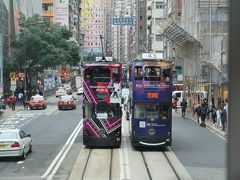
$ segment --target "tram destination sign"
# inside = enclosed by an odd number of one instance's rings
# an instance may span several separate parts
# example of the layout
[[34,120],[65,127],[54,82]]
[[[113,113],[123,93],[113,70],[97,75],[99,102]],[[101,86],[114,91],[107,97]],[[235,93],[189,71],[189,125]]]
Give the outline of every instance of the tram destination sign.
[[130,26],[134,25],[133,20],[133,18],[131,17],[113,17],[113,23],[111,24],[116,25],[127,26],[125,25]]

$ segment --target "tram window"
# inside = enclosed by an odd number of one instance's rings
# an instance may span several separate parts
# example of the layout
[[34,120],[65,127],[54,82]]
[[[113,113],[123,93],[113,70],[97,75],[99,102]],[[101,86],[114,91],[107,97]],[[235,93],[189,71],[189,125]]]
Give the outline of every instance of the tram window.
[[147,104],[146,109],[147,114],[146,112],[147,115],[145,116],[148,118],[158,118],[158,104]]
[[135,76],[135,80],[142,80],[142,73],[143,75],[142,71],[142,67],[137,66],[136,68],[135,66],[135,72],[134,70]]
[[101,102],[97,104],[96,109],[96,113],[104,113],[108,112],[109,108],[108,110],[108,104],[104,102]]
[[95,67],[93,70],[92,75],[93,73],[96,82],[110,82],[110,70],[109,68],[101,67]]
[[160,113],[159,111],[160,115],[160,119],[165,120],[167,120],[169,118],[168,115],[169,106],[165,105],[161,105],[163,106],[160,106]]
[[119,103],[112,103],[114,104],[110,104],[110,111],[109,116],[113,118],[120,118],[122,114],[122,111],[120,107]]
[[163,69],[163,80],[168,81],[170,81],[171,71],[171,69],[170,68],[167,68]]
[[92,118],[93,113],[92,109],[92,105],[88,103],[87,102],[84,106],[84,118]]
[[145,117],[145,105],[144,104],[136,103],[134,107],[134,118],[139,119],[144,119]]
[[161,80],[160,71],[160,67],[145,67],[145,74],[144,79],[146,80],[155,81],[159,81]]
[[112,71],[112,76],[113,82],[115,82],[119,83],[120,79],[120,73],[119,68],[113,68]]

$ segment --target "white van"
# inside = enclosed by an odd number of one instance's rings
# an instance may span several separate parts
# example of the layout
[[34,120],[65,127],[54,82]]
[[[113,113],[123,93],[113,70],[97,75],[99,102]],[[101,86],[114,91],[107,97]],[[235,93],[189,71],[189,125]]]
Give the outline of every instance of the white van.
[[[182,107],[180,105],[180,104],[182,101],[184,96],[184,91],[173,91],[172,96],[172,103],[175,97],[176,97],[178,98],[177,107],[178,108]],[[205,91],[196,91],[195,90],[194,95],[198,95],[200,100],[201,99],[208,97],[207,96],[207,92]],[[186,95],[186,93],[185,96],[185,100],[187,100]],[[187,93],[186,91],[185,94],[186,92]]]
[[181,103],[183,99],[183,95],[184,91],[173,91],[172,96],[172,104],[174,102],[174,98],[177,97],[178,98],[177,107],[178,108],[182,107],[180,106],[180,102]]

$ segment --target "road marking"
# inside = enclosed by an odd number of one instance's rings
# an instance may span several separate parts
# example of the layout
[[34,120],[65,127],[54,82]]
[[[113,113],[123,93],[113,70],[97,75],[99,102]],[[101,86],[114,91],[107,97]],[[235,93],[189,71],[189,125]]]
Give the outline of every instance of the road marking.
[[[120,169],[120,180],[127,179],[131,179],[130,169],[129,162],[127,147],[126,148],[127,144],[126,141],[126,137],[125,130],[124,132],[125,127],[122,127],[122,147],[119,151],[119,155]],[[125,116],[123,116],[122,119],[125,119]],[[124,122],[123,121],[122,126],[124,126]]]
[[[66,156],[65,151],[67,151],[68,152],[72,145],[71,143],[73,143],[82,127],[83,119],[81,119],[81,120],[68,139],[60,151],[50,165],[46,171],[41,177],[42,178],[46,178],[52,170],[53,170],[53,171],[48,179],[51,179],[54,174],[53,174],[55,170],[56,172],[58,168],[58,166],[57,168],[58,164],[60,165],[65,157]],[[52,169],[54,168],[54,170]],[[60,164],[59,163],[60,161]],[[54,167],[55,166],[55,169]]]

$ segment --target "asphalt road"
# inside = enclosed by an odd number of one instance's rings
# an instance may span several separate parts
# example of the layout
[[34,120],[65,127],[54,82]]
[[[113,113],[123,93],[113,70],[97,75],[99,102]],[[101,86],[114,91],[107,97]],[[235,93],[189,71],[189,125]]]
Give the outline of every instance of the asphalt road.
[[[3,121],[1,121],[0,128],[22,128],[26,133],[31,134],[33,142],[33,152],[29,154],[25,161],[21,161],[17,158],[0,158],[0,179],[38,179],[42,178],[44,174],[46,178],[51,174],[56,165],[53,166],[52,163],[57,155],[59,158],[55,161],[59,162],[60,158],[64,156],[63,154],[59,155],[59,152],[66,152],[61,150],[67,141],[82,118],[82,111],[80,106],[80,100],[76,110],[65,110],[59,111],[57,107],[57,98],[53,97],[47,99],[48,106],[46,110],[35,110],[21,111],[14,114],[10,116]],[[75,141],[76,145],[72,146],[70,153],[72,158],[65,158],[66,162],[61,164],[62,165],[61,169],[56,169],[62,172],[60,174],[61,179],[66,179],[70,172],[71,168],[75,161],[75,157],[78,155],[79,149],[77,146],[77,142],[81,143],[81,138],[77,138]],[[49,173],[45,172],[49,169]]]
[[227,179],[227,143],[217,135],[205,128],[200,127],[197,123],[188,118],[183,118],[180,116],[180,112],[175,113],[173,110],[173,142],[172,149],[191,176],[195,180],[223,180]]
[[[214,134],[207,129],[200,127],[194,122],[188,118],[182,119],[178,113],[173,112],[173,144],[170,150],[165,149],[151,150],[146,148],[143,150],[138,150],[131,147],[128,131],[128,123],[123,117],[123,135],[121,148],[117,149],[95,149],[91,151],[90,159],[84,177],[88,178],[107,179],[112,175],[112,179],[134,179],[132,180],[147,179],[177,179],[173,169],[174,167],[177,172],[178,176],[185,177],[192,176],[187,179],[211,180],[218,179],[216,180],[226,179],[226,142],[218,136]],[[78,96],[78,105],[76,110],[67,110],[59,111],[57,108],[57,98],[54,97],[48,98],[48,106],[46,110],[20,111],[10,116],[0,123],[0,128],[13,128],[17,127],[21,128],[32,135],[33,143],[33,152],[27,156],[27,160],[21,161],[17,158],[0,158],[0,179],[18,179],[68,179],[74,166],[78,159],[84,159],[87,154],[90,150],[85,148],[82,144],[82,121],[81,96]],[[84,164],[81,161],[77,167],[77,172],[84,168]],[[169,165],[168,160],[164,157],[168,157],[173,165]]]

